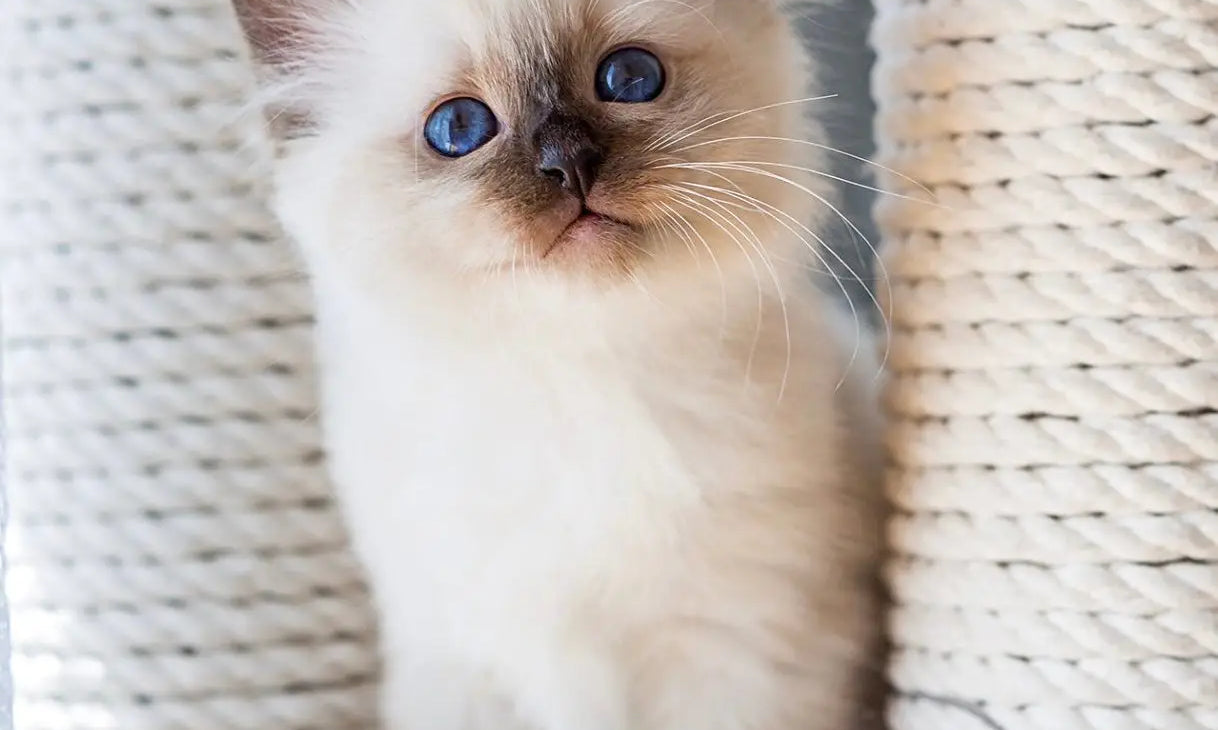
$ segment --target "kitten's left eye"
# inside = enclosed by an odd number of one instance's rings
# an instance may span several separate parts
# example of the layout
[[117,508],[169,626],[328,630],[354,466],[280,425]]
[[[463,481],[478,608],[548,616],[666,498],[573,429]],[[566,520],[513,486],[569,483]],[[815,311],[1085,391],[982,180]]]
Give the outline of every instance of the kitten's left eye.
[[654,101],[664,89],[666,80],[665,70],[660,60],[653,54],[643,49],[630,47],[620,49],[609,54],[601,63],[597,72],[596,87],[598,97],[605,102],[640,103]]
[[486,144],[499,133],[498,122],[493,112],[485,103],[470,97],[462,97],[449,100],[437,106],[425,123],[424,135],[430,146],[442,155],[452,158],[468,155]]

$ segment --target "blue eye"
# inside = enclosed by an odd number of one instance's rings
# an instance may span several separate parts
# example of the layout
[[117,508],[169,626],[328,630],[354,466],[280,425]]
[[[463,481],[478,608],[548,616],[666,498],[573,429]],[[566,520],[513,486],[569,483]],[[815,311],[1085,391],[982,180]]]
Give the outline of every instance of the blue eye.
[[462,157],[471,153],[486,144],[498,134],[499,128],[497,119],[491,109],[484,103],[474,98],[462,97],[452,99],[441,104],[432,112],[425,125],[424,135],[430,146],[442,155],[452,158]]
[[661,62],[654,54],[639,48],[622,48],[608,55],[601,63],[597,73],[596,90],[599,98],[606,102],[637,103],[650,102],[657,98],[665,87],[665,71]]

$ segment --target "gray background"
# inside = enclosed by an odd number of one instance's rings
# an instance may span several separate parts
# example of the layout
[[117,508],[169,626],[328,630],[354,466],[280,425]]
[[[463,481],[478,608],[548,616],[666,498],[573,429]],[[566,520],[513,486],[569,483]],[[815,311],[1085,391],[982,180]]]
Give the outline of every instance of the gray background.
[[[870,91],[870,75],[873,58],[867,39],[873,12],[870,0],[813,0],[801,12],[801,25],[822,74],[817,88],[810,95],[837,94],[838,98],[818,104],[816,111],[828,124],[828,144],[851,154],[869,159],[874,151],[872,131],[875,110]],[[873,319],[878,313],[866,294],[874,270],[871,249],[845,222],[835,219],[828,223],[824,238],[864,282],[856,280],[842,267],[835,264],[834,268],[857,305]],[[874,196],[869,190],[843,184],[841,211],[873,245],[878,246],[878,236],[872,223],[871,210]],[[831,154],[831,166],[826,172],[866,185],[876,184],[867,165],[844,155]],[[835,290],[838,285],[828,282]]]

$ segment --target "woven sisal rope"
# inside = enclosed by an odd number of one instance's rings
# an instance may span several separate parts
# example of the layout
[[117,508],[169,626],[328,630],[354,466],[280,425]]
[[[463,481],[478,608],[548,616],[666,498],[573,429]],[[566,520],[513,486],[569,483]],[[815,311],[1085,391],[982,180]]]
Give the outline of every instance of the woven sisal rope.
[[879,0],[876,26],[879,162],[928,185],[941,207],[889,198],[877,210],[888,241],[893,317],[890,496],[898,511],[890,533],[895,555],[888,572],[897,605],[892,621],[893,730],[1217,730],[1218,710],[1218,0]]
[[299,268],[262,205],[266,152],[241,143],[258,135],[237,110],[248,91],[247,65],[228,0],[6,0],[3,4],[0,82],[3,275],[4,398],[8,445],[5,475],[12,501],[10,596],[12,601],[17,730],[356,730],[370,726],[373,645],[369,610],[323,479],[311,383],[309,303]]

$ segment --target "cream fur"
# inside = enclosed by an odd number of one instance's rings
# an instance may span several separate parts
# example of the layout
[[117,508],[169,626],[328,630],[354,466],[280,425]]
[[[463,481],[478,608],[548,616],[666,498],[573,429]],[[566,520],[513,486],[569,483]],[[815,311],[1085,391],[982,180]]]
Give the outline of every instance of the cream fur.
[[[313,1],[307,15],[315,36],[281,89],[316,115],[318,133],[287,144],[278,172],[280,217],[305,250],[316,284],[326,428],[334,478],[380,610],[386,666],[384,708],[388,730],[854,730],[878,726],[870,701],[879,625],[873,579],[878,543],[874,376],[869,346],[855,350],[855,330],[812,283],[799,227],[739,209],[716,225],[687,210],[689,240],[664,225],[641,225],[640,243],[651,252],[621,270],[585,272],[520,259],[518,220],[481,202],[482,192],[460,160],[443,169],[418,146],[419,121],[434,100],[457,85],[504,84],[491,71],[513,66],[512,48],[539,47],[571,33],[621,35],[671,53],[688,102],[649,124],[675,131],[721,111],[743,110],[805,96],[813,84],[788,21],[766,0],[366,0],[356,3]],[[825,207],[806,191],[761,175],[721,168],[736,186],[803,221],[823,219]],[[720,136],[817,137],[802,103],[743,116],[715,130]],[[707,160],[767,160],[815,167],[815,148],[740,140],[703,147]],[[641,177],[639,210],[655,213],[666,180],[713,182],[715,177],[681,169]],[[813,176],[770,168],[816,193]],[[494,107],[511,109],[506,92],[490,90]],[[608,29],[589,31],[589,18],[603,19]],[[765,247],[766,264],[749,247],[750,242]]]

